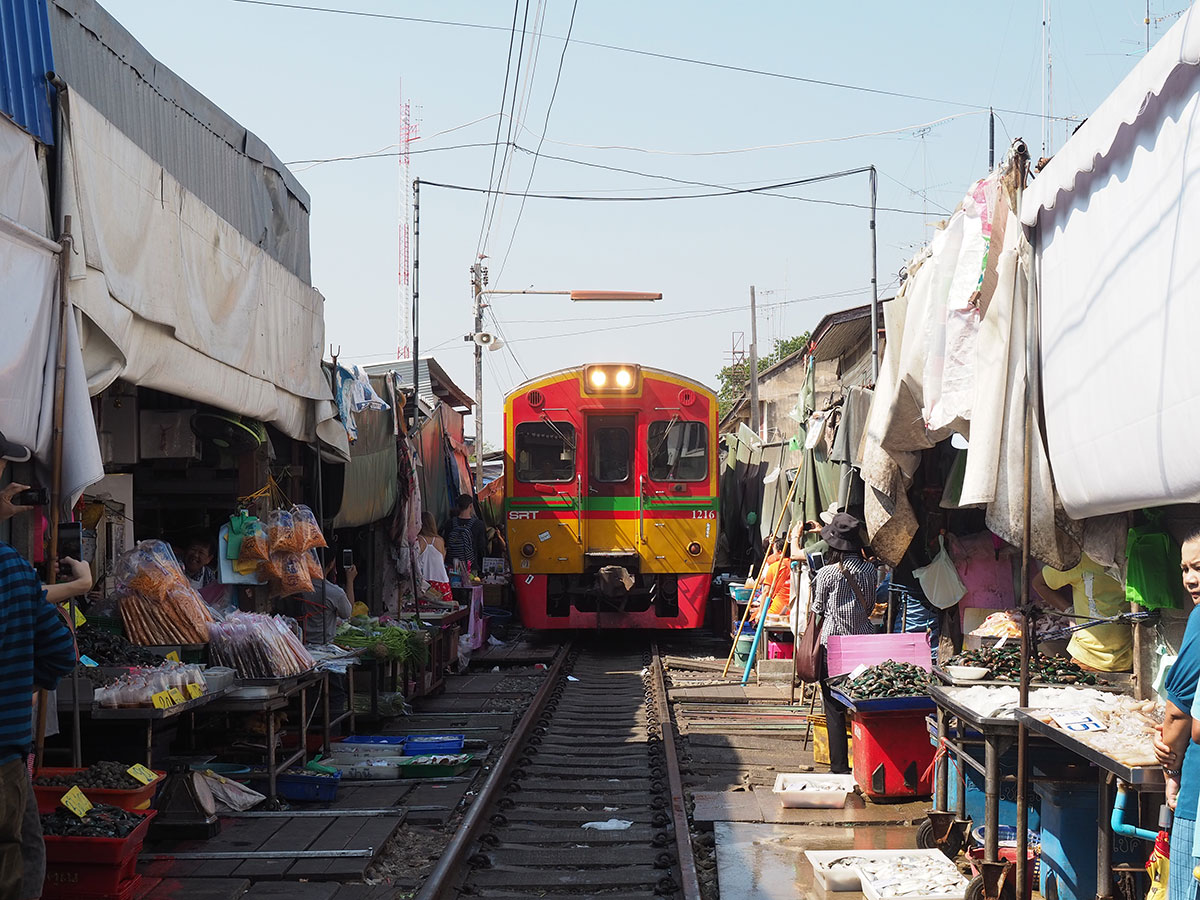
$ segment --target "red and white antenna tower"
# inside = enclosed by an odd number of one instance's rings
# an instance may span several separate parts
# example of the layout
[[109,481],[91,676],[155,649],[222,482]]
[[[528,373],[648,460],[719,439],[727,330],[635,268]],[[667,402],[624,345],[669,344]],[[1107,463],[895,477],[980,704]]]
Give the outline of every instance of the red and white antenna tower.
[[410,103],[404,99],[401,91],[399,142],[398,146],[400,210],[399,241],[399,264],[398,281],[401,298],[401,306],[398,339],[397,360],[411,359],[412,347],[411,322],[412,312],[410,234],[412,216],[410,158],[410,143],[419,136],[419,123],[412,121]]

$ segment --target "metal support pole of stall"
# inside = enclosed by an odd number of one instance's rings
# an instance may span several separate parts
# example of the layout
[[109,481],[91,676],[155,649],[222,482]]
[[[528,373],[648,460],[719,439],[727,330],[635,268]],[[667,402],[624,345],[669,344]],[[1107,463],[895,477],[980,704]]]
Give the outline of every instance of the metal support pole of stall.
[[[1030,603],[1031,521],[1031,489],[1034,411],[1037,398],[1037,314],[1036,289],[1031,270],[1026,300],[1024,431],[1022,505],[1021,591],[1020,604],[1023,615],[1021,634],[1021,655],[1019,689],[1019,705],[1024,709],[1028,704],[1030,675],[1030,654],[1036,651],[1036,619]],[[1015,889],[1018,900],[1026,900],[1030,893],[1027,889],[1028,847],[1028,797],[1029,783],[1028,730],[1024,724],[1019,724],[1017,738],[1016,811],[1016,880]],[[1014,165],[1018,166],[1016,211],[1019,216],[1027,169],[1028,154],[1024,144],[1019,140],[1013,144]]]

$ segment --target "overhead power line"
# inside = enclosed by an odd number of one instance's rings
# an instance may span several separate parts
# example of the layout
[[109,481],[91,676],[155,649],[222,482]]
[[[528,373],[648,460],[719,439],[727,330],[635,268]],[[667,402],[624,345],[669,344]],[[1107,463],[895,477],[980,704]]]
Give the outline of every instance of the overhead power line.
[[[942,104],[983,111],[990,109],[1010,114],[1055,121],[1079,121],[1079,116],[1058,116],[1003,107],[909,93],[867,86],[797,75],[738,65],[599,42],[575,39],[574,43],[599,49],[702,67],[879,96]],[[285,3],[274,0],[233,0],[244,4],[285,9],[324,13],[491,31],[508,31],[505,26],[369,12],[342,8]],[[544,36],[554,40],[566,40],[561,36],[548,34]]]

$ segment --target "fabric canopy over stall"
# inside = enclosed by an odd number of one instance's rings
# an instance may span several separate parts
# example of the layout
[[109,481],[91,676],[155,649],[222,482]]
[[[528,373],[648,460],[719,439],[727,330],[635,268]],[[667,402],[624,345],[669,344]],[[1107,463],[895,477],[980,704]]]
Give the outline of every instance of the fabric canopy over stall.
[[[350,447],[350,460],[345,466],[342,502],[333,524],[334,529],[362,526],[382,519],[391,512],[398,498],[395,404],[389,404],[387,409],[366,409],[356,414],[357,439]],[[384,376],[373,376],[370,380],[373,388],[379,396],[389,396]]]
[[77,245],[70,264],[70,300],[83,314],[83,350],[90,391],[94,395],[119,378],[270,423],[289,436],[306,442],[319,438],[343,458],[348,458],[347,440],[320,365],[324,341],[323,298],[208,207],[76,93],[70,93],[62,147],[63,212],[73,217]]
[[[59,328],[56,292],[59,245],[46,237],[48,206],[34,140],[8,121],[0,117],[0,272],[4,272],[4,329],[0,329],[0,429],[7,438],[33,449],[46,484],[51,460],[55,377]],[[67,317],[67,330],[62,500],[69,507],[84,489],[104,476],[74,317]]]
[[1200,12],[1193,6],[1078,130],[1025,192],[1021,220],[1036,229],[1041,316],[1041,378],[1050,461],[1065,510],[1076,519],[1164,504],[1200,501],[1200,379],[1196,379],[1194,335],[1200,332],[1200,271],[1195,252],[1200,243]]

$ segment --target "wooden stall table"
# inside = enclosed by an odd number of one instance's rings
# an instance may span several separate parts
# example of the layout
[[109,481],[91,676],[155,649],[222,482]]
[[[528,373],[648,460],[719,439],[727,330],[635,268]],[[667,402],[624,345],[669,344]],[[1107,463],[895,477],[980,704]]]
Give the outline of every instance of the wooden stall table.
[[462,606],[457,610],[437,613],[421,612],[419,616],[422,624],[431,632],[428,660],[424,666],[410,669],[407,663],[405,669],[406,680],[414,682],[413,697],[432,694],[444,687],[446,669],[457,656],[457,641],[464,623],[468,622],[470,607]]
[[[312,671],[301,675],[283,679],[246,679],[236,682],[233,690],[223,698],[208,705],[204,712],[225,714],[266,713],[266,754],[269,798],[276,797],[277,776],[298,762],[303,763],[307,755],[308,693],[310,689],[327,682],[327,672]],[[281,759],[277,740],[290,729],[279,731],[276,727],[274,713],[289,708],[294,697],[299,702],[299,748]],[[238,688],[274,687],[277,691],[269,696],[259,697],[238,696]]]

